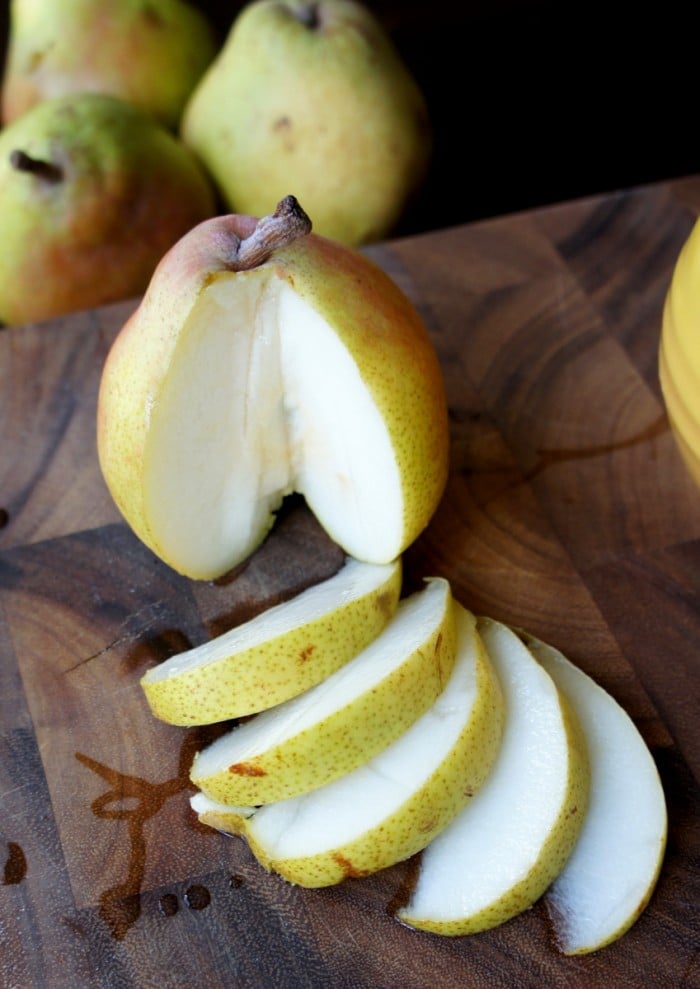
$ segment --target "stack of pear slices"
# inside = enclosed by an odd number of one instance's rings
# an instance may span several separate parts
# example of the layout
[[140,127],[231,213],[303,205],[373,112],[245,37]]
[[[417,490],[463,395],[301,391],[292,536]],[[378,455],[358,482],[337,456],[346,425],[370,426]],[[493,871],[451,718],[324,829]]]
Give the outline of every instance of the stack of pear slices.
[[544,898],[560,950],[569,955],[594,951],[622,936],[645,908],[657,882],[666,842],[668,812],[655,761],[631,719],[609,694],[555,649],[520,630],[472,613],[455,599],[445,578],[427,578],[420,589],[403,598],[401,560],[381,566],[348,558],[335,575],[216,638],[153,667],[141,680],[152,713],[168,723],[194,726],[230,721],[222,735],[195,756],[191,769],[192,807],[201,822],[223,832],[243,836],[262,867],[301,887],[322,887],[374,873],[420,853],[416,884],[396,917],[410,927],[451,936],[479,933],[511,919]]

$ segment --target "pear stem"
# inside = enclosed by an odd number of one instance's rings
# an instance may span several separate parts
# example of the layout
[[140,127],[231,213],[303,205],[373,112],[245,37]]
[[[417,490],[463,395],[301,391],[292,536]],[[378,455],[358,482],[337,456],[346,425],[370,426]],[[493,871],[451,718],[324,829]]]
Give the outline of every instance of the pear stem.
[[274,213],[259,220],[255,229],[249,236],[238,243],[232,265],[238,270],[246,270],[256,267],[266,261],[274,250],[284,246],[309,233],[312,227],[311,221],[294,196],[289,195],[279,202]]
[[15,149],[10,154],[9,158],[11,166],[19,171],[30,173],[51,183],[57,183],[61,181],[63,177],[63,173],[60,167],[50,162],[40,159],[33,158],[25,152],[19,149]]

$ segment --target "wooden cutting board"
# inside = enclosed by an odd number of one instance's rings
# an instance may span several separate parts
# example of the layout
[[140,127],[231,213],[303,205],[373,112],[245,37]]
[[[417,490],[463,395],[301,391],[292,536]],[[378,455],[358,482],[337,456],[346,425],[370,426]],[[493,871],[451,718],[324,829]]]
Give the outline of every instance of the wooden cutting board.
[[109,987],[407,989],[428,987],[678,989],[700,985],[700,808],[697,783],[700,761],[700,501],[675,448],[661,402],[656,365],[661,306],[676,257],[700,208],[700,179],[691,178],[388,243],[368,251],[402,286],[424,314],[442,362],[451,408],[452,472],[444,499],[428,530],[405,555],[407,587],[428,575],[448,576],[458,599],[475,611],[518,624],[560,648],[615,696],[634,718],[658,762],[669,805],[669,845],[661,878],[649,908],[625,938],[594,955],[570,960],[557,952],[542,904],[490,933],[452,939],[410,931],[392,916],[415,876],[417,860],[326,890],[304,891],[262,871],[243,842],[198,826],[189,808],[188,765],[211,731],[169,727],[152,718],[137,681],[149,666],[277,602],[338,569],[342,558],[300,503],[290,503],[264,547],[230,579],[213,584],[182,579],[152,557],[120,520],[101,481],[95,453],[95,402],[101,367],[111,341],[135,302],[0,333],[0,850],[5,872],[0,891],[0,985],[5,989]]

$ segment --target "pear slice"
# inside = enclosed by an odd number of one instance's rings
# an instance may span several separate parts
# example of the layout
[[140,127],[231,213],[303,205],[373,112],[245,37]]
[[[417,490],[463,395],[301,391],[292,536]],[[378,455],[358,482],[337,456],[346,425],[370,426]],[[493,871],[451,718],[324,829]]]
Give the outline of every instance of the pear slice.
[[568,697],[587,737],[591,766],[591,798],[581,834],[566,865],[546,893],[544,901],[550,915],[559,947],[568,955],[589,953],[609,944],[627,932],[646,907],[656,885],[666,846],[668,809],[655,761],[631,718],[611,695],[554,648],[526,634],[524,638],[531,651]]
[[407,904],[397,912],[398,919],[410,926],[450,936],[470,934],[496,926],[529,908],[542,894],[563,867],[577,839],[585,817],[589,784],[589,769],[584,738],[573,713],[554,682],[511,628],[491,619],[479,618],[476,626],[502,685],[507,713],[501,748],[491,773],[477,795],[423,853],[417,881]]
[[456,660],[456,634],[450,583],[442,578],[429,579],[423,589],[400,601],[395,615],[381,633],[361,652],[320,684],[280,705],[263,712],[232,729],[195,756],[190,775],[192,782],[217,802],[237,804],[262,804],[291,797],[318,787],[353,770],[385,748],[425,712],[445,686]]
[[282,702],[316,685],[358,653],[378,635],[396,611],[401,589],[402,567],[400,558],[389,564],[368,564],[349,557],[334,576],[267,610],[248,621],[192,649],[176,655],[149,670],[140,681],[153,714],[159,718],[176,725],[203,725],[252,714]]
[[425,847],[468,802],[487,776],[498,751],[503,727],[503,704],[500,685],[476,633],[476,619],[462,609],[456,612],[457,636],[457,658],[450,679],[432,707],[392,744],[354,771],[304,795],[254,808],[221,805],[200,792],[191,799],[200,820],[221,830],[243,835],[261,864],[292,883],[308,887],[322,887],[378,871],[408,857]]

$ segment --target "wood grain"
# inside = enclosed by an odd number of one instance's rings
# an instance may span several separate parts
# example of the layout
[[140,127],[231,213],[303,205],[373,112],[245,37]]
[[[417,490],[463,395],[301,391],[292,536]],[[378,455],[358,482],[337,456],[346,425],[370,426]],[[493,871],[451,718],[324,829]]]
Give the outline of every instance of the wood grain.
[[430,574],[446,575],[467,607],[525,627],[559,647],[619,699],[635,720],[656,757],[670,806],[669,846],[661,878],[649,908],[623,940],[591,956],[567,960],[556,951],[542,905],[493,931],[467,938],[442,938],[406,930],[392,915],[415,877],[416,859],[369,878],[318,891],[297,890],[259,868],[243,843],[199,826],[189,811],[188,768],[193,754],[217,729],[177,729],[154,720],[137,682],[147,667],[244,619],[335,571],[343,558],[299,500],[290,502],[265,545],[227,581],[192,583],[155,560],[120,520],[98,473],[94,434],[96,390],[107,349],[136,300],[72,317],[0,332],[0,520],[0,859],[0,983],[2,989],[136,987],[424,989],[428,987],[690,989],[699,985],[700,706],[700,495],[685,472],[668,427],[655,373],[661,306],[676,255],[700,209],[700,177],[684,179],[386,243],[368,251],[408,293],[426,318],[444,369],[451,413],[452,467],[447,493],[428,529],[406,553],[406,589]]

